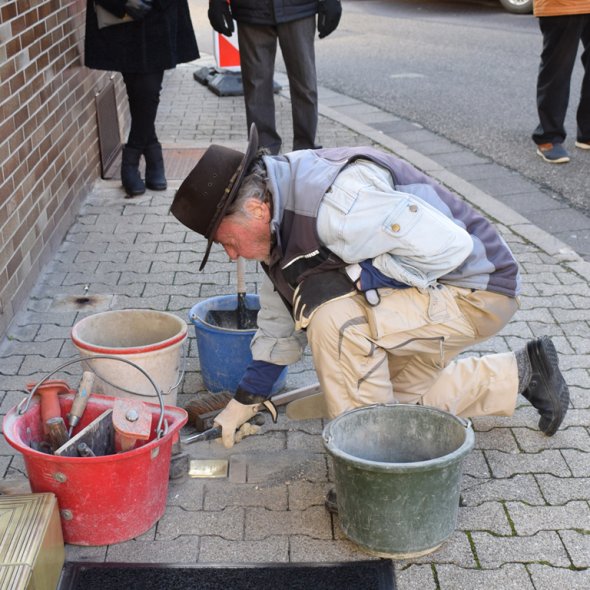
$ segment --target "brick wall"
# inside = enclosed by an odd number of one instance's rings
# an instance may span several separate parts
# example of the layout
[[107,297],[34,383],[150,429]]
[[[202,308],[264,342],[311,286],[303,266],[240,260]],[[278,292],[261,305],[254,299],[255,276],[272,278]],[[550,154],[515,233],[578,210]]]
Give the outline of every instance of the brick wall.
[[115,77],[119,121],[125,121],[127,104],[120,75],[89,70],[83,66],[83,47],[86,0],[0,0],[0,336],[4,335],[10,322],[27,296],[44,264],[52,257],[76,216],[80,204],[100,174],[100,159],[96,121],[95,96]]

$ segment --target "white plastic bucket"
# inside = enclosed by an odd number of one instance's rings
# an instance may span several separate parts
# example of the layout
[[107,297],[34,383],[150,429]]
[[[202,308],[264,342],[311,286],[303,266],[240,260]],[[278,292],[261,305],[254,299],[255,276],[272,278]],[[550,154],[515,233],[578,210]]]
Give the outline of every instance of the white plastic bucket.
[[[154,310],[131,309],[104,312],[88,316],[75,324],[71,333],[72,340],[82,357],[88,357],[96,355],[119,355],[135,363],[145,370],[159,387],[166,405],[176,405],[177,391],[183,376],[182,363],[182,346],[187,337],[188,328],[186,323],[173,314]],[[155,397],[156,393],[153,387],[143,374],[132,367],[115,360],[105,359],[93,359],[85,362],[96,375],[94,388],[97,392],[118,397],[136,398]]]

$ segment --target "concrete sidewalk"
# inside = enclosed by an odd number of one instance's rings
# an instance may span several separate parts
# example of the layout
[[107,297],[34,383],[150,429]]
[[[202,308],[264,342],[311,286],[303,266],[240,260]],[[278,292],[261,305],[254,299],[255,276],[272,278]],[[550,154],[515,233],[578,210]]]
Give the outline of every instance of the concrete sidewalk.
[[[416,560],[396,562],[396,577],[399,590],[429,589],[586,589],[590,587],[590,369],[590,313],[589,264],[567,245],[497,199],[429,157],[428,141],[421,152],[368,125],[389,117],[392,130],[396,123],[392,116],[346,97],[322,90],[318,142],[324,146],[372,144],[390,150],[439,179],[494,220],[521,263],[523,278],[522,309],[504,331],[469,354],[518,349],[530,338],[546,334],[553,337],[572,396],[572,405],[562,430],[549,439],[538,432],[536,412],[524,401],[511,418],[475,419],[476,447],[465,462],[457,530],[438,552]],[[145,308],[169,311],[188,321],[188,312],[197,301],[216,295],[236,293],[235,265],[216,247],[204,273],[197,272],[206,243],[167,214],[180,179],[171,179],[168,191],[125,200],[119,182],[99,180],[55,257],[50,262],[0,348],[2,415],[22,399],[25,383],[38,380],[76,353],[70,339],[70,328],[83,316],[108,309]],[[366,555],[344,537],[336,518],[323,509],[325,491],[331,487],[332,469],[321,440],[322,420],[292,422],[282,412],[277,425],[266,423],[260,435],[248,437],[228,452],[216,441],[185,446],[192,458],[229,458],[230,470],[228,479],[186,479],[171,482],[166,511],[160,522],[136,539],[116,545],[96,547],[67,546],[67,560],[169,563],[333,562],[368,559]],[[244,149],[246,129],[242,97],[219,97],[192,79],[193,70],[207,64],[203,59],[167,73],[158,122],[160,137],[165,147],[205,147],[212,142]],[[190,326],[186,376],[177,403],[181,406],[203,390],[194,332]],[[4,479],[20,479],[24,473],[23,459],[3,440],[0,447],[0,464]],[[309,355],[289,370],[288,390],[317,381]],[[277,99],[277,113],[286,149],[291,141],[290,104],[285,90]],[[247,262],[247,291],[255,293],[262,274],[254,263]],[[75,386],[80,374],[75,367],[62,376]]]

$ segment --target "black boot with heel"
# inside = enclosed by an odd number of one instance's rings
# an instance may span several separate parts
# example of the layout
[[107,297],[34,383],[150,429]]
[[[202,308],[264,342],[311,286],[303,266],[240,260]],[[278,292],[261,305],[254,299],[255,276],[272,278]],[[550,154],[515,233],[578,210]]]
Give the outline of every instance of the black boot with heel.
[[145,157],[146,165],[145,184],[147,188],[158,191],[167,189],[167,183],[165,175],[164,163],[161,144],[157,142],[146,147],[143,152]]
[[142,153],[140,149],[130,147],[126,145],[123,147],[121,169],[121,180],[125,191],[128,197],[138,196],[145,193],[145,185],[139,173],[139,163]]

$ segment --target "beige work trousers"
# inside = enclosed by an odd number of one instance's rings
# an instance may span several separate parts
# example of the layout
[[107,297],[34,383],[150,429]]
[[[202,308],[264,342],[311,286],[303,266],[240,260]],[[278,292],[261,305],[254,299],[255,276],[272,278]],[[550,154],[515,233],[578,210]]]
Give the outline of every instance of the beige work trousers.
[[515,409],[518,386],[518,376],[515,355],[511,352],[452,360],[465,349],[491,337],[504,327],[518,309],[518,299],[494,293],[440,285],[425,292],[413,288],[399,290],[380,289],[381,302],[372,308],[366,301],[364,295],[360,294],[328,302],[316,310],[307,329],[307,334],[320,384],[325,396],[328,415],[332,418],[354,408],[377,403],[412,403],[433,406],[461,417],[488,415],[511,415]]

